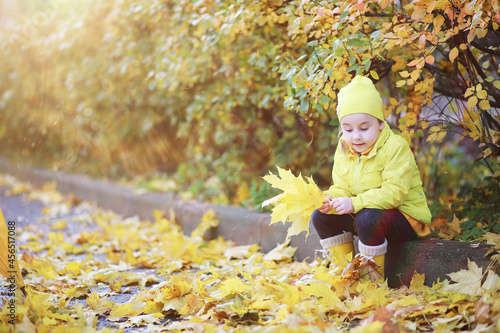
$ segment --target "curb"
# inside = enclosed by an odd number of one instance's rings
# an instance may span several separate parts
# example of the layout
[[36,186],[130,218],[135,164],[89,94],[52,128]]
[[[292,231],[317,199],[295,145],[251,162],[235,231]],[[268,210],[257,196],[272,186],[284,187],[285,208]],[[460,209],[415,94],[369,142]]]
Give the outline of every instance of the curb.
[[[287,229],[282,223],[270,225],[270,213],[266,213],[239,207],[216,205],[192,200],[186,201],[175,195],[162,193],[149,193],[140,195],[134,194],[133,190],[110,182],[91,179],[81,175],[75,175],[57,171],[27,167],[17,164],[13,164],[4,158],[0,158],[0,171],[15,176],[21,180],[28,181],[36,185],[42,185],[49,182],[54,182],[58,191],[65,194],[73,194],[79,199],[95,203],[102,208],[111,210],[118,214],[128,217],[137,215],[142,219],[152,220],[154,210],[159,209],[167,218],[174,212],[176,220],[182,227],[185,233],[189,234],[199,224],[204,213],[211,209],[216,212],[216,217],[220,222],[219,226],[207,232],[207,237],[214,238],[221,236],[225,239],[233,241],[237,245],[247,245],[256,244],[260,246],[263,252],[268,252],[286,240]],[[319,237],[312,227],[306,240],[304,234],[292,237],[290,245],[297,247],[296,254],[296,259],[300,261],[309,258],[314,258],[316,249],[320,248]]]

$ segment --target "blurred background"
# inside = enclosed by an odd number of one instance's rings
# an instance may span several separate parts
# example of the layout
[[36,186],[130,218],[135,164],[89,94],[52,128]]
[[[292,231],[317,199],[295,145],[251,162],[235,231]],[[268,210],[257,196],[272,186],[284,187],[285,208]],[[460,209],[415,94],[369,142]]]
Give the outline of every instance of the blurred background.
[[[382,32],[384,16],[371,15],[372,22],[351,11],[352,21],[332,4],[326,2],[305,4],[300,1],[238,1],[218,0],[204,1],[164,0],[136,1],[0,0],[0,124],[1,156],[17,163],[118,181],[145,191],[174,192],[187,198],[259,209],[260,203],[275,193],[261,178],[276,165],[313,178],[323,190],[330,186],[333,156],[339,133],[335,110],[336,91],[354,74],[370,75],[376,82],[387,106],[385,110],[392,127],[401,130],[413,147],[436,222],[443,227],[457,216],[466,232],[444,237],[478,238],[487,231],[500,232],[497,204],[500,173],[494,149],[489,156],[469,127],[460,125],[466,117],[465,112],[450,111],[454,99],[464,99],[464,91],[454,92],[449,81],[443,81],[445,68],[453,72],[453,44],[442,45],[441,56],[434,46],[434,57],[402,86],[400,73],[418,54],[404,58],[405,64],[400,66],[401,50],[395,51],[383,44],[379,54],[374,55],[375,43],[381,43],[377,29]],[[493,79],[498,80],[497,57],[483,59],[478,45],[472,54],[482,65],[488,60]],[[435,91],[418,92],[412,84],[417,81],[427,84],[433,75]],[[492,109],[478,108],[477,118],[489,110],[494,120],[499,118],[491,97]],[[446,17],[446,7],[434,10],[436,16]],[[495,121],[485,127],[495,131]],[[338,65],[340,59],[345,59],[345,67]],[[404,11],[398,2],[394,10]],[[473,93],[480,96],[480,87]]]

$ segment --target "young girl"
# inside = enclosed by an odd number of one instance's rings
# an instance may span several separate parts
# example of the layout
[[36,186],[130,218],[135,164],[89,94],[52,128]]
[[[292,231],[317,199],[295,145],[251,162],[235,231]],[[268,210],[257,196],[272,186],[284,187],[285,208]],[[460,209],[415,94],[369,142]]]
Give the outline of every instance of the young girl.
[[327,199],[320,208],[313,213],[311,220],[320,238],[322,247],[336,258],[343,258],[354,251],[353,234],[357,234],[359,238],[359,253],[368,260],[372,260],[379,266],[378,270],[384,277],[384,260],[388,242],[404,242],[430,233],[428,225],[431,221],[431,216],[423,189],[417,165],[407,142],[401,137],[393,133],[384,119],[381,97],[370,79],[357,75],[349,84],[341,89],[338,95],[337,115],[340,121],[342,132],[334,158],[333,176],[333,185],[326,191]]

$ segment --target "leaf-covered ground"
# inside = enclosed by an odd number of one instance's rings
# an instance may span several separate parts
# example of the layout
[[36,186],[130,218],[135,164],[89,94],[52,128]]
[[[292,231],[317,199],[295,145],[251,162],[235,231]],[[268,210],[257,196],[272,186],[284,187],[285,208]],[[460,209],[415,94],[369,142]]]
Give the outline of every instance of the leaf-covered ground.
[[[18,231],[19,249],[19,263],[25,276],[28,298],[16,294],[16,323],[12,326],[6,305],[10,300],[6,291],[6,279],[0,280],[0,332],[74,332],[115,331],[274,332],[381,332],[426,331],[447,332],[451,331],[496,332],[500,326],[500,296],[498,275],[483,271],[472,263],[467,271],[458,272],[445,281],[430,288],[423,285],[424,275],[415,275],[409,287],[390,289],[384,284],[369,281],[354,269],[346,270],[345,276],[327,266],[327,262],[320,259],[310,262],[296,262],[291,259],[295,249],[283,244],[267,254],[260,252],[257,245],[235,246],[231,241],[222,239],[206,240],[203,236],[208,229],[218,223],[216,216],[209,210],[191,235],[185,235],[172,216],[169,220],[157,211],[154,221],[142,221],[137,218],[124,218],[113,213],[60,194],[47,185],[42,191],[6,175],[0,177],[0,186],[7,197],[22,194],[29,199],[44,202],[43,217],[36,223],[31,223]],[[491,242],[499,239],[496,235],[490,235]]]

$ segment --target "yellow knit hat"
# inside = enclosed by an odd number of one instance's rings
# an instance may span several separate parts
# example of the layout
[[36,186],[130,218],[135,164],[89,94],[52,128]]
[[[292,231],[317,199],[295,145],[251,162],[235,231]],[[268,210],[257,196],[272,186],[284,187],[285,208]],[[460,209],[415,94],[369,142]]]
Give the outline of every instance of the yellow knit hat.
[[384,117],[382,107],[382,100],[378,91],[373,83],[369,78],[358,75],[347,85],[341,89],[338,94],[337,116],[340,121],[346,115],[357,113],[363,113],[371,115],[384,122]]

